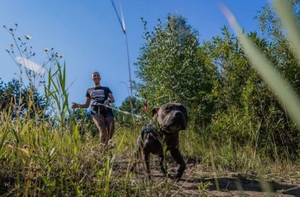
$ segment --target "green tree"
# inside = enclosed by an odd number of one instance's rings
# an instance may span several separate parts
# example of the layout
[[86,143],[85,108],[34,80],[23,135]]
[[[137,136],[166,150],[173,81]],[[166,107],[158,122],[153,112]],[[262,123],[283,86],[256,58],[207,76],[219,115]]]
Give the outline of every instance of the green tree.
[[141,84],[136,84],[140,97],[146,96],[149,102],[149,108],[168,102],[181,102],[189,108],[193,118],[206,124],[210,117],[210,110],[202,111],[210,106],[210,100],[206,98],[207,94],[212,90],[211,73],[216,68],[207,66],[202,59],[203,55],[201,49],[199,49],[198,32],[190,26],[185,18],[177,14],[168,15],[166,24],[162,24],[160,19],[157,25],[152,32],[148,31],[144,20],[145,33],[144,38],[146,41],[145,45],[141,48],[141,52],[137,62],[135,63],[136,67],[136,76],[141,80]]
[[[34,87],[30,86],[26,87],[22,87],[19,80],[13,79],[6,84],[2,80],[0,83],[0,111],[7,113],[10,109],[12,118],[19,117],[19,116],[24,117],[31,118],[36,116],[41,118],[46,116],[46,109],[45,98],[39,94],[39,93]],[[24,116],[27,114],[29,116]]]
[[[294,124],[289,117],[287,111],[277,100],[275,96],[270,90],[267,84],[263,82],[256,72],[250,65],[247,55],[241,48],[241,44],[236,36],[230,34],[228,28],[224,27],[222,30],[222,37],[218,36],[212,38],[212,40],[205,42],[203,47],[208,60],[218,67],[219,71],[216,76],[216,78],[211,96],[215,101],[215,112],[211,127],[211,136],[217,141],[229,144],[233,144],[233,150],[242,146],[247,146],[258,147],[260,151],[276,158],[280,152],[280,158],[296,156],[299,148],[299,134]],[[296,59],[293,55],[290,45],[284,35],[280,22],[276,17],[274,11],[269,7],[263,7],[264,11],[260,17],[263,36],[259,37],[257,32],[251,32],[246,35],[264,54],[270,60],[274,63],[281,72],[292,84],[299,94],[299,70]],[[299,5],[298,1],[294,6]],[[295,6],[295,12],[298,12]]]
[[[120,107],[118,108],[122,111],[117,113],[116,112],[116,117],[119,123],[132,123],[131,106],[130,102],[132,102],[133,112],[135,119],[137,122],[139,119],[139,117],[141,117],[145,116],[145,113],[143,111],[143,102],[139,99],[136,97],[132,97],[128,96],[130,97],[126,97],[124,101],[122,102]],[[125,112],[126,112],[126,114],[122,113]]]

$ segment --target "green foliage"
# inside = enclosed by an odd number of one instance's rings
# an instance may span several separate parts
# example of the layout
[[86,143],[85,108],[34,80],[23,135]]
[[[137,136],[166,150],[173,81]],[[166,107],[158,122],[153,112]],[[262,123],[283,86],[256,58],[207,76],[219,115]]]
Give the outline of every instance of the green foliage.
[[[262,149],[268,152],[274,150],[274,147],[269,148],[269,143],[265,144],[264,141],[271,139],[273,144],[281,153],[280,158],[297,157],[299,147],[299,140],[297,137],[297,132],[294,123],[290,120],[289,115],[293,118],[296,124],[299,124],[299,118],[298,118],[300,109],[299,104],[299,100],[291,86],[286,81],[277,69],[285,70],[286,64],[280,64],[274,67],[272,63],[286,62],[285,61],[286,56],[275,57],[275,53],[271,50],[273,45],[266,45],[268,50],[264,50],[255,42],[257,39],[251,42],[251,37],[247,38],[239,28],[237,23],[231,15],[229,11],[225,10],[228,18],[233,18],[230,22],[237,33],[241,42],[242,47],[245,52],[246,56],[250,61],[249,62],[269,87],[280,102],[280,104],[275,101],[269,102],[270,97],[259,98],[265,102],[263,107],[267,106],[266,110],[263,110],[268,114],[265,116],[260,116],[262,122],[263,140],[259,145],[265,145],[266,149]],[[286,34],[282,33],[283,34],[274,34],[274,36],[278,41],[288,41],[289,45],[279,45],[286,48],[282,51],[287,51],[291,50],[290,45],[293,43],[282,37]],[[283,9],[287,10],[289,9],[286,2],[276,1],[279,10]],[[274,18],[275,17],[265,17],[273,20],[270,24],[274,24]],[[290,15],[290,11],[285,13],[286,15]],[[270,62],[266,60],[266,57],[270,58]],[[296,73],[289,73],[294,77]],[[280,32],[283,32],[280,25]],[[266,15],[270,15],[269,11]],[[256,115],[261,115],[256,112]],[[279,25],[279,22],[275,23]],[[294,25],[299,26],[296,23]],[[278,42],[281,43],[285,42]]]
[[62,65],[58,62],[60,61],[56,61],[55,67],[56,66],[54,71],[50,68],[48,72],[48,81],[44,87],[47,106],[52,107],[53,111],[52,116],[62,130],[62,132],[64,128],[66,125],[67,127],[66,122],[68,118],[72,123],[72,119],[71,112],[69,107],[68,98],[68,88],[66,82],[66,64]]
[[90,136],[90,135],[94,137],[98,134],[99,134],[99,130],[98,129],[94,123],[92,119],[92,117],[90,111],[81,109],[76,109],[71,112],[71,116],[75,123],[77,123],[79,132],[81,136],[81,137],[86,136]]
[[28,117],[40,116],[40,118],[44,117],[45,115],[46,106],[45,101],[45,97],[40,95],[38,91],[34,87],[30,86],[25,87],[21,85],[20,80],[14,79],[6,84],[2,80],[0,83],[0,111],[6,112],[10,111],[12,118],[20,117],[24,117],[28,114]]
[[[131,101],[132,103],[133,113],[135,117],[135,121],[139,121],[139,120],[141,117],[146,115],[144,111],[143,113],[143,102],[139,99],[136,97],[128,97],[120,104],[122,105],[118,108],[122,111],[130,113],[131,111]],[[127,123],[133,123],[131,114],[125,114],[121,112],[120,113],[116,113],[116,117],[117,121],[121,124]]]
[[[211,109],[210,104],[210,100],[205,97],[212,89],[211,74],[216,68],[206,66],[201,58],[203,55],[201,54],[202,50],[199,50],[198,36],[197,31],[192,28],[182,16],[176,14],[172,15],[168,15],[166,25],[162,24],[160,19],[153,32],[149,32],[146,27],[146,22],[144,21],[145,31],[144,37],[147,43],[141,49],[141,54],[136,64],[136,75],[143,83],[136,85],[140,96],[146,95],[149,102],[149,108],[155,107],[167,102],[180,102],[189,107],[192,113],[199,114],[204,114],[210,110],[202,111],[204,109]],[[200,115],[199,120],[204,123],[205,117]]]
[[124,101],[122,102],[120,107],[119,108],[119,109],[124,111],[129,112],[131,111],[131,107],[130,102],[132,102],[133,106],[133,112],[134,114],[138,114],[140,113],[142,108],[142,104],[141,100],[140,100],[136,97],[126,97]]

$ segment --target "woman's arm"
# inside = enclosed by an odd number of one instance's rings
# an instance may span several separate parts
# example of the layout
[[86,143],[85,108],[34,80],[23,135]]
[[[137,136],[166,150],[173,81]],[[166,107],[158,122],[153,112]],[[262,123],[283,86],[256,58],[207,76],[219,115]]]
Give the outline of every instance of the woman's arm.
[[115,100],[112,93],[110,93],[108,94],[109,100],[107,100],[103,103],[106,105],[110,103],[114,103],[115,101]]
[[72,109],[81,108],[88,108],[90,104],[91,98],[90,97],[86,97],[86,99],[85,104],[79,104],[72,102],[72,106],[71,107]]

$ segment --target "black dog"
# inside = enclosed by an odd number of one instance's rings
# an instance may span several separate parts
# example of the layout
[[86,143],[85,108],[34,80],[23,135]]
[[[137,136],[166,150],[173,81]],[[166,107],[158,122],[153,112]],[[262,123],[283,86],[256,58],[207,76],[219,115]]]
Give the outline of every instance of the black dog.
[[[183,105],[179,103],[168,103],[152,110],[154,120],[156,119],[158,124],[159,130],[155,127],[154,123],[151,122],[144,126],[137,140],[137,150],[139,159],[142,161],[149,178],[150,178],[149,157],[151,153],[159,156],[161,159],[159,164],[163,173],[166,174],[166,171],[164,167],[164,160],[163,143],[168,148],[165,150],[170,151],[171,155],[174,159],[180,166],[177,173],[174,177],[169,176],[177,180],[175,181],[179,181],[183,174],[186,167],[186,165],[179,150],[179,131],[186,129],[187,125],[188,119],[187,109]],[[133,171],[133,165],[130,170]]]

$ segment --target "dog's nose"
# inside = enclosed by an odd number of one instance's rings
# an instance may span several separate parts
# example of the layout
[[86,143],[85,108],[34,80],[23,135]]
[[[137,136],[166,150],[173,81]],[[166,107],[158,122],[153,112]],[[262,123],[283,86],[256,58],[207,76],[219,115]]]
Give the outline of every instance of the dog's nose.
[[175,113],[175,117],[181,117],[182,115],[183,114],[179,111],[178,111]]

